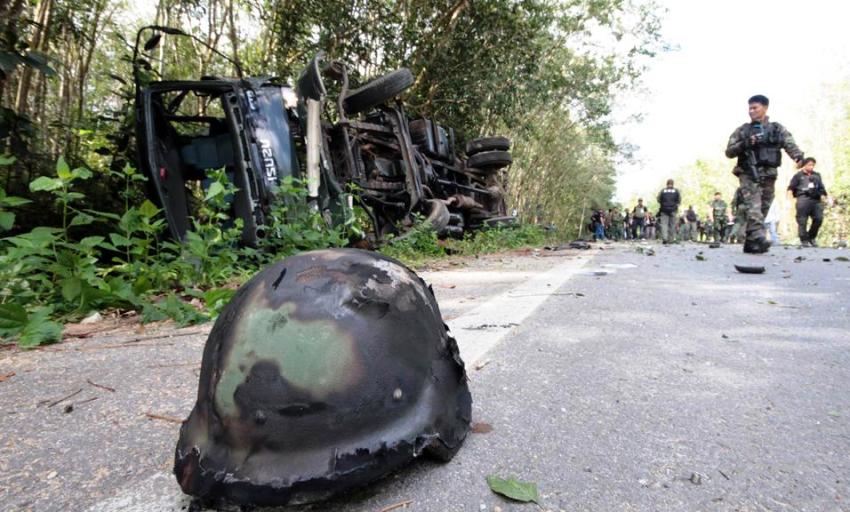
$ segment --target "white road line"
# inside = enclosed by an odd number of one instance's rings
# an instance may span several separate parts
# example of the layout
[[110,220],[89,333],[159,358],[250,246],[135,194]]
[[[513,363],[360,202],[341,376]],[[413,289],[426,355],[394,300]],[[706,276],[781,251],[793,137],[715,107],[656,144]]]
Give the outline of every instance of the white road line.
[[[574,275],[582,273],[585,264],[593,258],[591,254],[580,258],[572,259],[534,277],[447,323],[458,342],[461,355],[468,369],[472,369],[477,362],[518,326],[538,307]],[[121,491],[114,497],[101,502],[89,508],[86,512],[184,512],[192,500],[181,492],[173,475],[169,473],[161,472]],[[231,509],[237,511],[238,507]]]
[[469,371],[490,350],[495,346],[570,278],[579,273],[591,257],[585,256],[579,259],[572,259],[536,276],[453,320],[447,322],[453,336],[457,339],[461,356]]

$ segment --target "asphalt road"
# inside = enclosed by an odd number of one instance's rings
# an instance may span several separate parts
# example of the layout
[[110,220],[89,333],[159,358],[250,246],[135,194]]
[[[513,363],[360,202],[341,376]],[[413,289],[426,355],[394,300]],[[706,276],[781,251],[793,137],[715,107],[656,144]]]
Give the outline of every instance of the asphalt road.
[[[403,502],[412,511],[551,510],[577,511],[712,510],[850,511],[850,319],[847,315],[850,263],[837,259],[850,252],[827,249],[774,249],[768,256],[743,256],[739,246],[716,249],[687,244],[655,247],[653,256],[633,245],[612,245],[582,253],[563,251],[535,256],[488,258],[428,274],[446,317],[458,322],[509,297],[543,296],[519,323],[498,334],[498,342],[476,353],[479,368],[467,361],[474,402],[473,419],[493,426],[489,433],[471,434],[454,460],[444,465],[422,460],[361,491],[326,504],[289,510],[307,511],[378,511]],[[0,375],[16,372],[0,386],[0,510],[182,510],[189,505],[168,473],[178,424],[144,415],[184,418],[192,407],[204,334],[126,342],[126,338],[98,338],[66,343],[42,352],[0,352]],[[491,473],[537,483],[542,505],[512,503],[490,492],[484,478]],[[764,275],[737,274],[732,263],[764,264]],[[532,282],[547,289],[544,295],[514,292]],[[84,391],[51,407],[50,403],[78,389]],[[465,331],[454,332],[463,349]],[[62,412],[66,403],[77,403],[71,413]],[[112,393],[86,381],[116,389]]]

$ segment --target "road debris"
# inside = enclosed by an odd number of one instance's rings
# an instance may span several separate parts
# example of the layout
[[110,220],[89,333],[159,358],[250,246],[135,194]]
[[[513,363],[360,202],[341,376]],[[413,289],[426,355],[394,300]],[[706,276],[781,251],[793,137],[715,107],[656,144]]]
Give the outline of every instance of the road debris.
[[103,320],[102,315],[98,312],[94,312],[80,321],[79,324],[85,325],[97,323]]
[[702,483],[702,475],[698,473],[694,472],[693,472],[689,478],[688,480],[692,483],[696,485],[701,485]]
[[113,388],[96,383],[88,379],[85,381],[92,386],[101,389],[102,389],[113,393],[117,391]]
[[48,400],[39,403],[48,403],[47,407],[49,408],[54,406],[75,396],[82,392],[82,387],[74,392],[68,395],[58,399],[54,400]]
[[389,512],[398,509],[402,508],[406,508],[412,504],[414,500],[405,500],[400,502],[380,508],[378,512]]
[[740,273],[753,274],[761,274],[765,272],[765,267],[761,266],[754,266],[734,265],[735,269]]
[[0,382],[4,382],[12,377],[14,377],[16,374],[17,373],[13,371],[6,374],[0,375]]
[[518,323],[511,322],[504,324],[481,324],[476,326],[468,327],[464,327],[461,329],[468,330],[484,330],[496,328],[500,328],[504,329],[518,326]]
[[490,359],[486,359],[486,360],[479,362],[475,364],[474,369],[477,371],[482,369],[488,365],[491,361]]
[[147,412],[143,414],[149,419],[153,419],[174,423],[181,424],[185,421],[182,419],[168,416],[157,414]]
[[293,254],[263,270],[243,286],[221,312],[205,344],[196,402],[188,419],[182,425],[175,452],[174,475],[186,495],[238,505],[298,505],[321,501],[380,479],[423,454],[445,462],[453,457],[470,431],[471,399],[466,372],[456,343],[447,330],[432,290],[413,271],[378,253],[346,249],[330,249]]
[[491,425],[487,423],[481,422],[474,422],[471,429],[472,433],[481,434],[485,434],[491,432],[493,429]]

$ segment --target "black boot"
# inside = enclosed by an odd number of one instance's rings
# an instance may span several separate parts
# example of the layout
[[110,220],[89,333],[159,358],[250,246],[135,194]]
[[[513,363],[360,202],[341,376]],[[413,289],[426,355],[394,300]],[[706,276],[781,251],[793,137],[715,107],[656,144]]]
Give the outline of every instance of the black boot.
[[745,253],[756,254],[760,254],[767,253],[771,245],[770,241],[764,238],[753,240],[746,240],[744,244],[743,251]]

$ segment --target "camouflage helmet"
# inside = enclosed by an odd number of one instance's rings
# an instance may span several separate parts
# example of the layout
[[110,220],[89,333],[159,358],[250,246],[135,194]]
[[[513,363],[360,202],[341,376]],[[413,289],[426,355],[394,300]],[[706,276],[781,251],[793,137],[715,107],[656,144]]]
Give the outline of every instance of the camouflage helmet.
[[448,461],[459,448],[470,428],[471,397],[455,340],[448,333],[431,290],[417,275],[396,261],[375,253],[348,248],[304,253],[284,259],[259,273],[241,288],[220,315],[209,336],[204,351],[196,406],[181,428],[176,450],[174,471],[183,491],[209,502],[221,499],[237,504],[276,505],[314,502],[382,477],[423,453]]

